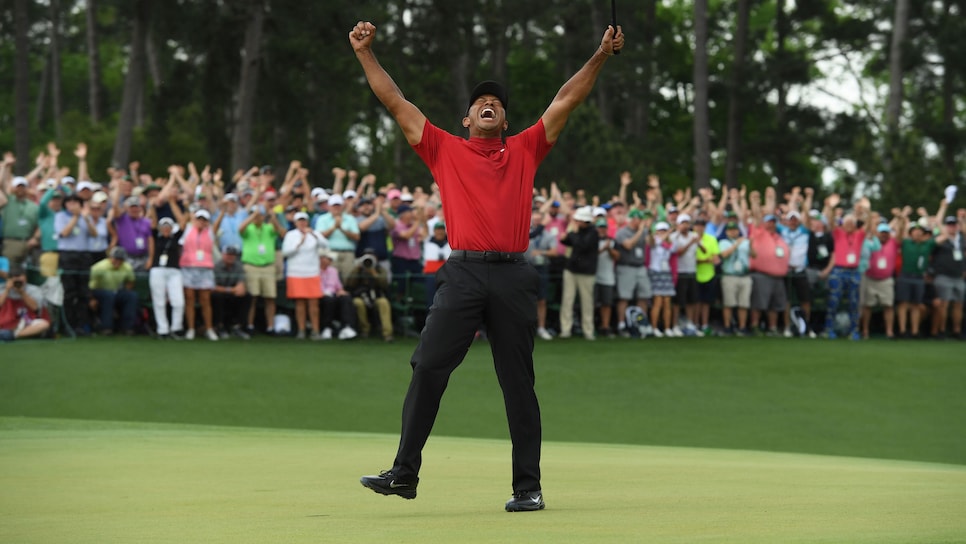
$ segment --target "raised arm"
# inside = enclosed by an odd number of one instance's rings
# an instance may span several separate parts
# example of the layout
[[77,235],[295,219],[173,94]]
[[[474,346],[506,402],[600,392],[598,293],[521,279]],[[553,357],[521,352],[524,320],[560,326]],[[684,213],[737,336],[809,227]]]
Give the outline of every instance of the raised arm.
[[401,91],[376,58],[371,47],[376,34],[376,28],[372,23],[359,21],[349,34],[349,39],[357,58],[364,70],[368,83],[376,96],[394,118],[402,130],[409,144],[416,145],[420,143],[426,119],[425,115],[415,106],[407,100]]
[[624,36],[620,26],[615,30],[611,25],[604,32],[599,48],[580,70],[576,73],[561,87],[542,117],[548,143],[555,142],[566,123],[569,116],[585,99],[591,91],[607,57],[612,56],[614,52],[621,50],[624,44]]

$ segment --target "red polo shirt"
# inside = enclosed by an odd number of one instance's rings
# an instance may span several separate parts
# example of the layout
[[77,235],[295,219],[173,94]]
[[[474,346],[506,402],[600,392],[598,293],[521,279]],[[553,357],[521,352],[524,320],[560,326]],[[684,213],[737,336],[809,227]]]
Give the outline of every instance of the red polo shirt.
[[483,251],[524,252],[528,247],[534,177],[539,165],[553,146],[547,142],[545,128],[541,120],[521,133],[507,138],[505,147],[500,138],[462,138],[443,131],[426,120],[420,144],[412,147],[429,168],[439,187],[449,242],[453,249]]

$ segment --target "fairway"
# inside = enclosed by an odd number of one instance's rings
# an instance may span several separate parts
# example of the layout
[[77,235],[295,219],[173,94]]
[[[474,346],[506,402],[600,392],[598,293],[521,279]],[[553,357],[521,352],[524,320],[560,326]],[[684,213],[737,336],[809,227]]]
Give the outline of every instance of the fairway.
[[509,446],[503,441],[432,437],[425,453],[426,464],[416,501],[375,495],[358,485],[358,476],[383,462],[396,443],[394,436],[338,433],[5,418],[0,446],[0,509],[5,513],[0,538],[4,542],[36,543],[183,542],[331,542],[336,543],[407,542],[677,542],[866,542],[870,543],[961,542],[966,536],[962,515],[966,508],[966,468],[945,465],[752,452],[633,446],[547,443],[543,454],[548,509],[540,513],[508,514],[501,508],[510,491],[507,484]]
[[509,542],[948,542],[966,542],[966,398],[960,393],[966,380],[961,343],[839,342],[773,339],[558,341],[538,344],[535,359],[544,425],[543,479],[548,509],[533,514],[506,514],[501,507],[509,495],[509,446],[502,400],[486,343],[476,343],[452,378],[425,459],[416,501],[376,495],[358,485],[359,476],[390,467],[414,341],[319,344],[261,337],[251,342],[168,342],[117,338],[7,344],[0,353],[0,542]]

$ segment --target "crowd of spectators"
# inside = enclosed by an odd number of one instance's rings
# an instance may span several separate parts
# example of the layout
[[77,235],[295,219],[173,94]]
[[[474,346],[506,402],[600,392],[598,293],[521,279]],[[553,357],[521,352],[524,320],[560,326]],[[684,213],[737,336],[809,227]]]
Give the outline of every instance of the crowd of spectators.
[[[67,333],[83,336],[150,332],[162,339],[248,339],[254,334],[284,335],[321,341],[373,336],[390,342],[399,331],[395,304],[415,292],[421,305],[431,304],[436,273],[450,254],[437,189],[377,186],[376,177],[334,167],[325,188],[309,181],[309,171],[293,160],[283,174],[266,165],[226,176],[218,169],[173,165],[161,176],[141,172],[137,161],[124,169],[110,168],[103,183],[94,182],[87,168],[85,144],[76,146],[76,179],[52,143],[25,176],[13,175],[14,157],[8,152],[0,165],[0,340]],[[879,214],[861,197],[846,207],[837,194],[816,202],[814,188],[795,188],[780,197],[772,187],[761,192],[742,189],[663,192],[659,179],[653,175],[637,190],[629,173],[623,173],[613,195],[589,196],[582,190],[563,192],[554,184],[534,191],[528,258],[539,274],[537,334],[541,339],[612,336],[659,337],[756,334],[861,339],[880,329],[887,337],[962,337],[966,235],[966,208],[947,216],[956,188],[947,189],[936,212],[906,207]]]

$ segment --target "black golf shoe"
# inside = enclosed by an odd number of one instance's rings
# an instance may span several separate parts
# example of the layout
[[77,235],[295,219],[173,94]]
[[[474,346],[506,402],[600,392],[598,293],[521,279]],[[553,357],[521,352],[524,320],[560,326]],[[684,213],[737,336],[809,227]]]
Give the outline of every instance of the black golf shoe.
[[545,504],[543,500],[541,490],[535,491],[518,491],[514,493],[510,500],[508,500],[505,506],[506,511],[510,512],[531,511],[541,510],[545,508]]
[[385,495],[397,495],[405,499],[414,499],[416,496],[416,488],[418,483],[418,479],[414,482],[404,482],[397,480],[392,471],[383,471],[378,475],[363,476],[360,480],[361,484],[377,493]]

